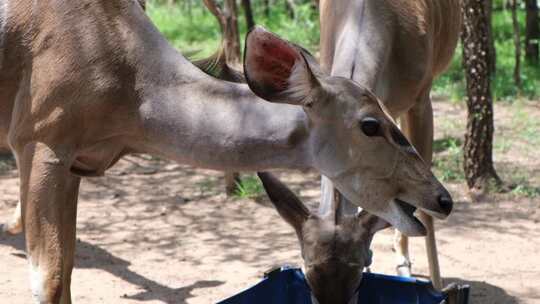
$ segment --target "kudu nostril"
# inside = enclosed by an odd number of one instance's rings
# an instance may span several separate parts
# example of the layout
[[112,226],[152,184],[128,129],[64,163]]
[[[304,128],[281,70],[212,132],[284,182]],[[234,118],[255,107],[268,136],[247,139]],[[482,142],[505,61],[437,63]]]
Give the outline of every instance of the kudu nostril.
[[438,202],[443,212],[447,214],[450,214],[452,210],[453,206],[453,201],[451,197],[447,194],[443,194],[438,196]]

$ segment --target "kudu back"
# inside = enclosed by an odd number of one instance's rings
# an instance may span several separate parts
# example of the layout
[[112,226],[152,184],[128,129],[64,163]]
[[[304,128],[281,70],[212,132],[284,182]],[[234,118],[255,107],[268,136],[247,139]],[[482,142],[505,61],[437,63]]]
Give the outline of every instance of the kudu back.
[[[323,71],[308,52],[260,28],[253,29],[247,36],[244,69],[248,85],[221,81],[206,75],[176,51],[152,24],[136,0],[5,0],[0,3],[0,134],[15,155],[20,177],[21,212],[30,269],[32,295],[37,303],[71,303],[71,273],[74,261],[76,215],[80,178],[100,176],[121,157],[129,153],[148,153],[185,164],[224,171],[238,170],[255,171],[272,168],[315,169],[329,177],[347,198],[411,234],[424,234],[423,226],[414,217],[410,209],[417,207],[446,218],[452,208],[448,193],[401,134],[374,96],[368,90],[345,78],[331,77]],[[376,198],[368,200],[362,197],[374,193]],[[368,193],[362,186],[378,190]]]
[[333,205],[328,207],[328,212],[324,213],[310,211],[290,189],[270,173],[262,172],[258,174],[271,201],[282,218],[293,227],[299,240],[307,281],[311,289],[314,303],[323,304],[356,304],[358,297],[357,291],[361,281],[363,269],[371,264],[371,254],[370,247],[374,234],[378,231],[388,227],[388,223],[378,217],[363,211],[347,215],[339,205],[340,201],[334,201]]
[[[432,165],[433,117],[430,92],[434,78],[445,70],[450,62],[458,41],[461,25],[461,0],[320,0],[321,43],[321,63],[323,70],[334,76],[340,76],[356,81],[375,93],[393,118],[399,118],[404,132],[427,164]],[[432,218],[421,213],[423,221],[428,228],[427,246],[431,275],[436,287],[441,288],[441,284]],[[407,238],[397,234],[395,249],[399,255],[398,268],[400,274],[410,275],[410,267]],[[332,189],[332,183],[323,179],[323,189]],[[332,199],[334,195],[331,191],[326,191],[324,200]]]

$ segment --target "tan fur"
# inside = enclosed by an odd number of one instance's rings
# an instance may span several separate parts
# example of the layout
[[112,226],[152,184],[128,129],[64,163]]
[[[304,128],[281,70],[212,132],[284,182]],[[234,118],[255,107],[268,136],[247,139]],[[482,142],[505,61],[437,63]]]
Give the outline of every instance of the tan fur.
[[[429,93],[434,78],[444,71],[450,62],[458,41],[461,24],[461,0],[321,0],[321,63],[325,71],[357,81],[371,89],[383,102],[393,117],[400,118],[406,135],[426,162],[432,164],[433,117]],[[423,215],[424,222],[428,229],[427,245],[432,279],[436,287],[441,288],[441,284],[432,218]],[[407,241],[404,236],[398,235],[395,242],[400,261],[405,260],[404,266],[409,267]],[[411,273],[409,268],[405,273]]]
[[[412,216],[398,207],[392,200],[400,198],[415,206],[444,218],[451,212],[451,204],[442,204],[439,197],[449,195],[414,151],[397,143],[391,133],[396,127],[367,89],[349,80],[311,72],[320,69],[305,51],[260,28],[250,31],[246,43],[248,86],[218,80],[203,73],[175,50],[152,24],[137,2],[132,0],[6,0],[8,11],[2,31],[4,60],[0,72],[0,141],[8,142],[15,156],[20,175],[20,205],[28,258],[32,266],[33,293],[38,303],[71,303],[70,284],[74,258],[77,198],[81,177],[100,176],[126,153],[149,153],[185,164],[219,170],[262,170],[270,168],[316,169],[336,183],[348,198],[411,234],[420,234],[424,232]],[[291,97],[287,90],[263,91],[258,97],[249,88],[269,86],[263,82],[275,79],[271,65],[258,67],[256,55],[265,45],[257,44],[261,37],[267,37],[270,46],[279,46],[294,59],[290,66],[309,74],[313,81]],[[365,115],[378,120],[381,132],[376,139],[364,135],[357,125]],[[358,180],[368,179],[376,197],[369,199],[361,196],[369,194],[359,188]],[[299,81],[286,69],[279,73],[289,86],[297,86]],[[301,101],[312,99],[311,107],[301,107]],[[282,61],[270,52],[264,59]],[[396,161],[389,163],[379,155],[387,155]],[[282,104],[267,96],[279,96]],[[412,174],[416,182],[411,183],[406,177]],[[397,161],[407,164],[396,169]],[[386,179],[372,178],[384,174]],[[260,73],[272,76],[260,78]]]

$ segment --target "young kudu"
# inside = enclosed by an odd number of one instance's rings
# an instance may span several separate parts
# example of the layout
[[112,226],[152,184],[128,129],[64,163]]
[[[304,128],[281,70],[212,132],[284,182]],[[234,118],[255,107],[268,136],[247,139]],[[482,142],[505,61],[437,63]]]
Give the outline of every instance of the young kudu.
[[343,208],[339,206],[341,200],[334,200],[330,206],[321,205],[318,213],[311,212],[293,192],[272,175],[268,173],[258,173],[259,176],[268,195],[281,217],[293,227],[299,240],[307,280],[312,292],[313,303],[324,304],[356,304],[358,299],[357,291],[361,281],[363,269],[369,266],[371,262],[370,244],[376,231],[389,227],[388,223],[378,217],[363,211],[352,214],[346,214]]
[[[461,21],[460,0],[320,0],[321,46],[321,65],[324,71],[334,76],[339,76],[354,80],[371,90],[381,99],[391,116],[401,120],[402,129],[427,164],[432,164],[433,116],[430,95],[430,91],[433,79],[445,69],[451,59],[459,37]],[[431,276],[435,286],[440,289],[441,283],[432,217],[421,214],[428,231],[426,240]],[[398,254],[398,273],[410,276],[410,264],[408,252],[408,238],[397,232],[394,248]],[[334,196],[331,180],[323,179],[324,200],[331,200]]]
[[337,188],[351,201],[378,215],[405,232],[415,235],[426,233],[412,212],[415,206],[443,218],[451,212],[452,204],[448,192],[444,189],[369,91],[348,79],[327,76],[307,52],[260,28],[252,30],[246,40],[245,75],[250,86],[217,80],[203,73],[177,52],[155,28],[135,0],[5,0],[0,3],[0,140],[8,143],[15,156],[20,175],[20,196],[22,220],[31,275],[32,294],[37,303],[71,303],[70,286],[74,255],[77,202],[80,178],[101,175],[126,153],[148,153],[186,164],[225,171],[230,170],[256,171],[271,168],[314,168],[330,178]]

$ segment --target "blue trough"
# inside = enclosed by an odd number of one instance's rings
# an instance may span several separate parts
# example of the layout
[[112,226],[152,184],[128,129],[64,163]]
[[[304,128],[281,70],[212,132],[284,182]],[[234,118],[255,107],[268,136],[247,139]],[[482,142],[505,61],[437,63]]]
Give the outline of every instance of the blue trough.
[[[468,304],[469,286],[453,286],[450,292],[439,292],[434,290],[430,282],[409,278],[370,273],[364,273],[359,292],[359,304]],[[218,303],[219,304],[312,304],[309,287],[301,270],[293,268],[280,268],[271,272],[260,282],[254,286],[238,294]]]

